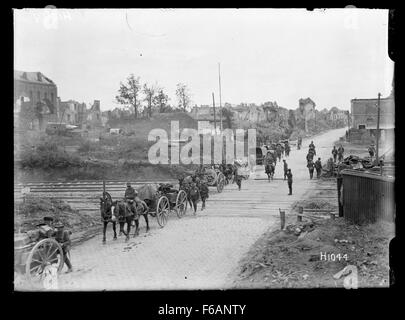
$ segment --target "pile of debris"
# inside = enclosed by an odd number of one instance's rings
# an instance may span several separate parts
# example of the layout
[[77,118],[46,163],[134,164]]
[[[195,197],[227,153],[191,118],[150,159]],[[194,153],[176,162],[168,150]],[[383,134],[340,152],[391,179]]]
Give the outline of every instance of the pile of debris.
[[[380,166],[377,166],[374,160],[370,157],[361,157],[354,155],[350,155],[345,158],[342,162],[338,163],[333,162],[332,158],[329,159],[322,169],[322,177],[331,177],[336,176],[339,170],[350,169],[361,171],[378,171],[381,169]],[[384,167],[384,156],[380,157],[380,162],[381,160]]]

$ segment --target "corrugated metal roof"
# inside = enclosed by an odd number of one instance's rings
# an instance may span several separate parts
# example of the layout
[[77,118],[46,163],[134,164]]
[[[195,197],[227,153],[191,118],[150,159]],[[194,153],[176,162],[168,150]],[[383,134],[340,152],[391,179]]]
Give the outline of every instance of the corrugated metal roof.
[[354,176],[367,178],[380,180],[390,182],[394,182],[395,180],[395,178],[378,174],[376,173],[360,171],[356,170],[346,169],[344,170],[342,170],[341,173],[343,175]]

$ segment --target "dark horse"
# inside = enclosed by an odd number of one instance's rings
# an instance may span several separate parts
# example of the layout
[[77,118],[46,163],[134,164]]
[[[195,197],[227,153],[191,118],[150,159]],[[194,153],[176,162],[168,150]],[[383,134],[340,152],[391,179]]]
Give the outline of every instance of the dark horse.
[[103,224],[103,243],[106,243],[106,234],[107,224],[111,222],[113,226],[114,236],[113,240],[117,240],[116,227],[116,218],[113,214],[112,209],[112,205],[113,203],[110,197],[100,197],[100,208],[101,216]]
[[[139,200],[134,202],[132,206],[127,203],[123,200],[118,201],[112,201],[112,209],[114,216],[118,217],[119,222],[120,226],[120,234],[123,233],[126,237],[126,241],[128,241],[131,229],[132,221],[135,221],[135,225],[136,229],[135,230],[134,237],[139,234],[139,216],[143,214],[146,224],[146,231],[149,231],[149,223],[147,215],[148,215],[148,208],[145,202]],[[127,225],[126,231],[124,230],[124,226],[125,222]]]
[[199,189],[197,186],[195,178],[194,179],[190,176],[187,176],[189,177],[179,179],[179,189],[185,191],[187,195],[187,200],[192,210],[194,210],[194,214],[196,213],[197,207],[197,203],[200,198],[200,194]]

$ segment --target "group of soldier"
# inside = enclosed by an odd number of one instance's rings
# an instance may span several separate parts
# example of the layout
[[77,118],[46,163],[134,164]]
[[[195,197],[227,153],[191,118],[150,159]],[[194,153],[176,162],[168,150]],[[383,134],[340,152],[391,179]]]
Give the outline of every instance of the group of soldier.
[[312,140],[309,146],[309,150],[308,153],[306,157],[307,163],[307,167],[309,171],[309,175],[310,179],[313,179],[313,176],[315,169],[317,174],[317,178],[320,178],[322,171],[322,164],[320,156],[315,162],[313,161],[316,154],[316,150],[313,142]]
[[[268,152],[264,158],[264,162],[265,172],[268,177],[269,183],[274,177],[275,169],[277,162],[277,158],[281,162],[281,156],[288,157],[291,149],[288,141],[284,141],[284,147],[282,143],[276,144],[276,152],[274,153]],[[293,176],[291,170],[288,166],[286,159],[283,159],[284,180],[287,180],[289,191],[288,195],[292,195],[292,188]]]
[[343,161],[344,149],[342,145],[341,144],[337,150],[335,145],[334,148],[333,146],[332,153],[334,163]]

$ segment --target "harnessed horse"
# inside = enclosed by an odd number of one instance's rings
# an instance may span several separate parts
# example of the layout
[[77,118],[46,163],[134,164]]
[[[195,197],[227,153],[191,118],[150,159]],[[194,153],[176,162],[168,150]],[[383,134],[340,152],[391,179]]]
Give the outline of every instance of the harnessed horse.
[[117,240],[116,227],[116,218],[113,214],[112,206],[113,204],[111,197],[108,193],[105,193],[103,197],[100,197],[100,211],[103,224],[103,243],[106,243],[106,234],[107,224],[111,222],[113,226],[114,236],[113,240]]
[[[117,200],[112,203],[112,211],[115,216],[118,217],[120,226],[120,234],[123,233],[126,237],[126,241],[128,241],[131,229],[132,221],[135,221],[135,230],[134,237],[139,235],[139,216],[143,214],[146,224],[146,232],[150,231],[149,230],[149,223],[147,215],[148,215],[148,207],[145,202],[141,201],[135,201],[133,206],[134,210],[123,200]],[[124,230],[124,226],[125,222],[127,225],[126,231]]]

